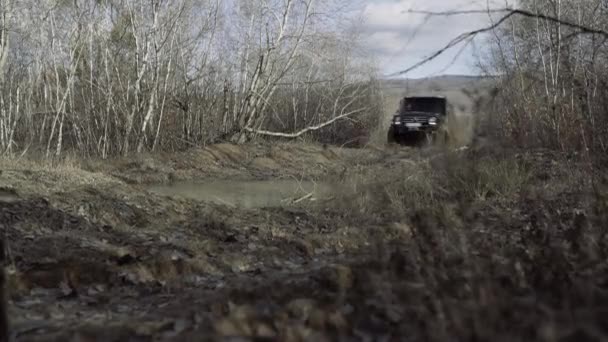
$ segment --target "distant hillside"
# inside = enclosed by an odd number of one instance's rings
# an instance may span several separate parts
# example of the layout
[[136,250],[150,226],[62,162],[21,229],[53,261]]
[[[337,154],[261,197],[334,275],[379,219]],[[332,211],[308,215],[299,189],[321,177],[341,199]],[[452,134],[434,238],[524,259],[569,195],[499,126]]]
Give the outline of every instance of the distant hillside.
[[458,75],[444,75],[440,76],[418,79],[386,79],[382,81],[382,89],[386,97],[395,99],[397,102],[393,105],[396,109],[398,98],[405,96],[438,95],[447,97],[449,102],[453,105],[454,111],[459,114],[467,113],[472,115],[474,101],[495,83],[493,78],[489,77]]
[[459,75],[446,75],[442,76],[416,79],[386,79],[382,81],[382,89],[395,88],[412,91],[429,91],[433,92],[449,90],[461,90],[464,88],[477,88],[489,85],[494,82],[494,78],[489,77],[473,76]]

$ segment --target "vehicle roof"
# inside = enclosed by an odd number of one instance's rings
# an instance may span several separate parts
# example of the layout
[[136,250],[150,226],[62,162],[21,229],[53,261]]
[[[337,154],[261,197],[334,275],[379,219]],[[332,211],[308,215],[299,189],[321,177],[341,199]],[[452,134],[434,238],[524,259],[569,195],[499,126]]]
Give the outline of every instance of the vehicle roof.
[[436,96],[405,96],[404,98],[408,99],[421,98],[433,98],[440,99],[444,99],[448,98],[446,96],[438,95]]

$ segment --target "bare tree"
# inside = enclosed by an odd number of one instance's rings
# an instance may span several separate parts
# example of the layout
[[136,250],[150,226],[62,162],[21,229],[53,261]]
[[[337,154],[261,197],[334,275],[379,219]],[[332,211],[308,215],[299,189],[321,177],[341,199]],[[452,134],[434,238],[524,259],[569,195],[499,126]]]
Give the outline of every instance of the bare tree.
[[11,21],[12,11],[12,0],[1,0],[0,3],[0,81],[2,76],[8,55],[10,39],[9,29]]
[[[371,90],[369,80],[344,78],[348,74],[361,75],[353,63],[339,63],[328,56],[314,56],[325,37],[348,38],[327,22],[339,23],[344,19],[331,13],[348,1],[287,0],[283,2],[260,0],[249,2],[210,0],[157,0],[69,1],[0,0],[12,6],[4,6],[0,51],[6,63],[4,80],[0,89],[0,148],[11,153],[17,148],[42,150],[48,157],[60,155],[67,149],[83,155],[106,157],[150,150],[183,148],[224,138],[242,142],[264,131],[289,134],[311,127],[298,136],[338,124],[350,125],[353,121],[344,119],[352,114],[365,112],[366,105],[360,100],[348,102],[354,94],[363,99]],[[339,76],[327,76],[331,66],[341,66]],[[280,127],[275,123],[288,121],[293,125]],[[328,105],[338,100],[336,111]],[[283,109],[283,103],[292,103],[288,110]],[[354,51],[342,50],[345,57]],[[8,36],[13,44],[8,50]]]
[[449,49],[468,42],[482,34],[490,33],[490,59],[484,64],[498,74],[498,106],[493,110],[500,113],[499,123],[502,135],[512,137],[514,143],[549,146],[564,149],[599,149],[605,152],[607,127],[597,115],[606,111],[607,87],[600,83],[608,71],[604,66],[608,55],[608,28],[605,15],[607,11],[605,4],[598,0],[559,1],[531,0],[521,2],[518,8],[488,9],[481,11],[429,12],[411,11],[422,15],[435,16],[445,16],[479,14],[498,16],[489,26],[461,34],[426,59],[397,74],[404,74],[432,60]]

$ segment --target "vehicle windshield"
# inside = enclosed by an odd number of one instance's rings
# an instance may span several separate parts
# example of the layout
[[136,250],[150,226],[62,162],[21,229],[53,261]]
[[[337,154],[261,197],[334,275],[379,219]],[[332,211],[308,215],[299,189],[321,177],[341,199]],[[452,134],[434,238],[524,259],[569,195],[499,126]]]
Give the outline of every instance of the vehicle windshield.
[[445,114],[445,100],[441,98],[406,98],[401,101],[401,112],[417,112],[434,113],[438,113]]

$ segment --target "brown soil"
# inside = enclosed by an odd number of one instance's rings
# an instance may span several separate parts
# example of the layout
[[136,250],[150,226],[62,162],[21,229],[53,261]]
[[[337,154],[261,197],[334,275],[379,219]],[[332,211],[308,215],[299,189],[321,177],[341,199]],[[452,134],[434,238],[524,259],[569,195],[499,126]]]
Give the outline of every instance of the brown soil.
[[289,143],[249,145],[245,147],[224,143],[172,154],[143,155],[106,161],[88,162],[81,166],[88,171],[99,171],[131,184],[165,183],[174,181],[198,179],[268,179],[302,177],[309,179],[321,179],[341,171],[344,167],[360,158],[368,158],[379,153],[372,150],[360,150],[354,153],[345,149],[323,147],[319,145]]
[[[310,145],[280,144],[245,148],[232,145],[216,145],[175,155],[160,155],[74,165],[49,166],[8,160],[0,176],[0,220],[8,241],[11,332],[18,341],[146,341],[255,340],[259,341],[402,340],[517,340],[525,335],[531,340],[543,340],[545,335],[560,340],[573,334],[602,333],[598,315],[608,301],[604,293],[606,276],[601,247],[581,254],[581,249],[591,243],[571,229],[580,225],[591,226],[596,218],[591,211],[588,194],[563,184],[574,176],[564,173],[555,155],[525,155],[525,165],[543,165],[527,179],[529,186],[508,198],[484,191],[485,201],[444,198],[446,205],[394,213],[395,197],[357,189],[360,198],[369,197],[369,202],[356,205],[357,196],[342,194],[329,202],[248,210],[146,193],[141,184],[205,178],[266,179],[294,177],[348,182],[359,177],[375,188],[380,187],[383,172],[433,164],[440,154],[401,148],[336,149]],[[588,326],[574,324],[564,303],[578,305],[581,320],[589,315]],[[579,286],[575,292],[588,297],[573,299],[566,293],[568,286]],[[547,181],[564,185],[547,190]],[[504,310],[515,309],[522,316],[511,316]],[[563,238],[571,245],[557,246]],[[467,202],[467,210],[457,204]]]

